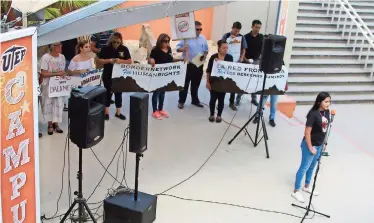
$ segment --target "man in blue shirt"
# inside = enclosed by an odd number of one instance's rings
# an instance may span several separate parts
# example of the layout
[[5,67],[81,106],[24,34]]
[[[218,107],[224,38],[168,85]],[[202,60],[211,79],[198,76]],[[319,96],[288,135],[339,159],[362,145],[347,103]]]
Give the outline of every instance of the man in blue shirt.
[[179,101],[178,108],[182,109],[184,108],[184,104],[186,100],[190,83],[191,83],[191,94],[192,104],[198,107],[203,107],[199,100],[198,95],[198,89],[200,85],[202,79],[203,73],[203,63],[198,67],[191,62],[195,57],[199,55],[199,61],[205,61],[208,53],[208,45],[205,36],[201,34],[202,30],[202,25],[199,21],[195,21],[196,34],[196,38],[187,40],[187,47],[184,46],[184,40],[180,41],[177,46],[177,52],[183,52],[183,57],[186,58],[186,53],[188,54],[188,58],[189,62],[187,66],[186,78],[185,81],[184,90],[179,92]]
[[[240,34],[240,31],[242,27],[241,23],[237,21],[238,22],[234,22],[232,28],[231,32],[229,32],[223,35],[222,40],[225,40],[229,45],[229,49],[228,53],[233,56],[234,60],[233,62],[240,62],[238,63],[244,62],[246,50],[247,48],[247,43],[245,40],[244,36]],[[239,105],[242,95],[243,94],[238,94],[236,100],[236,105],[235,102],[235,93],[231,93],[229,103],[230,101],[230,108],[235,111],[237,110],[237,105]]]

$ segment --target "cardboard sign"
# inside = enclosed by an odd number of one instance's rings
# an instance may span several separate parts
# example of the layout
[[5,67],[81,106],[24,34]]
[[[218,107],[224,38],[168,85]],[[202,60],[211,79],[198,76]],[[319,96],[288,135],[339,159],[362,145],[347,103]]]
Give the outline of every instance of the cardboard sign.
[[195,21],[193,12],[186,12],[188,13],[179,14],[169,18],[171,19],[172,39],[174,40],[189,39],[196,38]]
[[61,77],[59,76],[51,77],[49,81],[49,96],[50,98],[54,97],[69,96],[72,88],[74,88],[80,86],[95,86],[100,85],[103,69],[94,69],[96,70],[89,71],[78,76],[67,76]]
[[113,68],[112,77],[112,92],[142,92],[165,91],[178,91],[183,90],[185,80],[187,65],[184,63],[180,62],[176,63],[156,64],[154,68],[149,65],[133,64],[115,64]]
[[[264,77],[264,73],[259,70],[259,65],[229,62],[225,61],[221,61],[217,60],[219,61],[214,61],[212,69],[211,78],[211,86],[212,90],[220,92],[239,93],[244,94],[255,93],[260,94],[262,90],[263,83]],[[288,71],[284,65],[281,72],[274,74],[267,74],[264,92],[265,95],[281,95],[285,93],[285,89],[286,83],[288,76]]]

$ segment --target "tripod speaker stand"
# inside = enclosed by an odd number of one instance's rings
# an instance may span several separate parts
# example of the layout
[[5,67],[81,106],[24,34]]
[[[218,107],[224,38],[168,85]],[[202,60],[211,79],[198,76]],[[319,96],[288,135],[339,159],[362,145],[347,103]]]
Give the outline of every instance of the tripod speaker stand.
[[79,223],[87,221],[87,217],[84,211],[85,208],[88,213],[89,217],[90,217],[92,222],[96,223],[97,222],[94,217],[88,206],[85,198],[83,198],[82,183],[83,174],[82,173],[82,148],[79,148],[79,169],[77,174],[78,182],[78,192],[73,193],[78,197],[75,198],[73,203],[60,222],[61,223],[65,222],[65,221],[72,211],[74,207],[78,204],[78,221]]
[[[312,193],[311,191],[309,202],[307,207],[303,207],[295,204],[292,204],[292,206],[306,210],[306,212],[301,221],[301,223],[303,223],[306,218],[309,214],[309,212],[312,212],[328,218],[330,218],[330,216],[310,209],[314,192],[318,175],[320,168],[321,159],[323,155],[321,150],[321,154],[318,159],[316,172],[314,178],[313,186],[312,189]],[[335,113],[334,109],[331,113],[332,117],[331,118],[331,123],[329,124],[328,125],[327,133],[325,137],[324,143],[324,147],[326,148],[332,125],[332,124],[334,117]],[[324,149],[323,147],[322,149]]]
[[[236,134],[227,144],[231,144],[237,137],[242,131],[245,131],[249,137],[255,147],[259,144],[262,139],[264,139],[266,151],[266,157],[269,158],[268,144],[267,143],[268,137],[265,122],[263,116],[263,108],[259,109],[255,112],[255,113],[243,126]],[[258,118],[259,122],[257,122],[255,139],[252,138],[247,129],[247,127],[254,118]],[[264,98],[264,92],[266,81],[266,74],[264,74],[264,78],[261,93],[259,106],[262,106]],[[262,127],[263,131],[263,135],[260,139],[260,122]]]

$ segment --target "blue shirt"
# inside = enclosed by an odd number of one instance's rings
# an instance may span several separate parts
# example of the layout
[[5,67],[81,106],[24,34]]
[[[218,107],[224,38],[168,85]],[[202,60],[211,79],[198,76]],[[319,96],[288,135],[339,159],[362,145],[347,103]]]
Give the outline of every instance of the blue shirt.
[[[193,39],[189,39],[187,40],[188,50],[188,58],[190,62],[194,57],[200,53],[201,53],[203,56],[205,52],[208,52],[208,45],[205,36],[204,37],[201,33],[198,38]],[[182,48],[183,50],[184,46],[184,42],[183,40],[178,43],[176,48],[177,50]],[[183,51],[183,58],[185,58],[185,54]]]

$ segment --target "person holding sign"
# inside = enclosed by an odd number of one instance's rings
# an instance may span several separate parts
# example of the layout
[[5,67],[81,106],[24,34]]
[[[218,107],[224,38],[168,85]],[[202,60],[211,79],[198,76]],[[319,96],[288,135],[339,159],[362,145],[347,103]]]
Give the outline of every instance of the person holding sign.
[[[232,27],[232,31],[227,33],[223,35],[222,40],[224,40],[228,43],[229,47],[228,53],[233,56],[234,61],[232,62],[243,62],[244,60],[245,55],[247,47],[247,44],[244,38],[240,33],[240,31],[242,27],[241,23],[237,21],[238,22],[234,22]],[[235,93],[231,93],[230,98],[230,108],[235,111],[237,110],[237,105],[239,105],[241,98],[242,94],[238,94],[237,98],[236,99],[236,105],[235,102]]]
[[[215,122],[220,123],[222,120],[221,116],[223,111],[224,105],[224,100],[226,93],[224,92],[218,92],[211,89],[211,83],[216,80],[214,80],[210,75],[212,71],[213,64],[215,60],[221,60],[226,61],[233,62],[233,56],[231,56],[228,52],[228,47],[229,49],[228,43],[224,40],[220,40],[217,42],[218,48],[218,53],[212,55],[209,60],[208,66],[206,72],[207,76],[207,80],[206,85],[207,89],[210,90],[210,96],[211,96],[209,104],[210,110],[210,114],[209,121],[212,122],[217,121]],[[215,112],[215,108],[216,102],[218,99],[217,113],[217,117],[214,117]]]
[[43,78],[42,89],[42,98],[41,103],[42,111],[44,118],[48,123],[48,135],[52,135],[55,130],[58,133],[63,133],[63,130],[58,126],[62,121],[64,97],[57,97],[49,98],[49,83],[50,77],[59,76],[65,76],[65,63],[66,63],[64,55],[61,54],[62,50],[62,44],[59,42],[57,42],[49,45],[50,52],[42,56],[40,66],[40,72]]
[[203,73],[203,68],[204,62],[208,53],[208,45],[205,36],[201,34],[202,30],[202,25],[199,21],[195,21],[196,37],[195,39],[188,39],[186,42],[188,46],[184,46],[184,40],[180,41],[177,46],[177,52],[183,52],[183,56],[186,60],[186,54],[188,54],[189,63],[187,65],[187,69],[184,88],[183,90],[179,92],[179,101],[178,108],[183,109],[187,96],[189,86],[191,82],[191,92],[192,104],[198,107],[204,107],[200,102],[198,96],[198,89],[200,85],[202,79]]
[[[127,47],[123,45],[123,40],[121,34],[115,31],[110,37],[108,41],[106,46],[102,48],[97,59],[99,63],[104,64],[104,67],[102,79],[105,87],[107,91],[106,105],[105,114],[105,120],[109,120],[109,106],[110,108],[112,94],[111,89],[113,64],[131,64],[132,60],[129,51]],[[126,117],[121,113],[122,101],[122,93],[115,93],[115,100],[116,110],[115,117],[125,121]]]
[[[148,63],[152,65],[153,67],[157,64],[162,64],[174,62],[179,61],[184,61],[182,60],[178,60],[174,59],[172,53],[170,45],[170,39],[171,39],[167,34],[163,33],[161,34],[160,34],[157,40],[156,45],[151,51],[150,56],[148,60]],[[169,117],[168,113],[163,110],[164,100],[165,96],[165,92],[155,91],[154,90],[152,97],[152,103],[153,111],[152,116],[158,120],[162,120],[163,117],[167,118]]]
[[73,57],[73,58],[70,62],[68,69],[68,75],[79,75],[84,73],[92,69],[94,69],[94,63],[93,59],[89,53],[91,52],[91,47],[90,43],[86,40],[80,40],[77,45],[76,47],[76,51],[77,55]]

